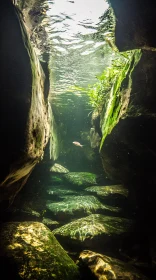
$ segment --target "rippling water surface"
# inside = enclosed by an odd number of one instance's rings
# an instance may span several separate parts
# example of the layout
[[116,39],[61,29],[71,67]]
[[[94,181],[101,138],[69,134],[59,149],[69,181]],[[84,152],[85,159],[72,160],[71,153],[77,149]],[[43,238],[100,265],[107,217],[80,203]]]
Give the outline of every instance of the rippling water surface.
[[53,84],[53,93],[60,94],[67,92],[70,86],[77,85],[84,87],[95,82],[96,82],[96,75],[100,74],[108,63],[111,56],[105,57],[103,50],[105,46],[105,43],[103,38],[103,34],[99,32],[101,23],[101,17],[108,8],[108,4],[103,0],[58,0],[54,1],[49,1],[49,7],[48,14],[50,17],[50,38],[52,46],[52,50],[51,65],[53,72],[54,83]]

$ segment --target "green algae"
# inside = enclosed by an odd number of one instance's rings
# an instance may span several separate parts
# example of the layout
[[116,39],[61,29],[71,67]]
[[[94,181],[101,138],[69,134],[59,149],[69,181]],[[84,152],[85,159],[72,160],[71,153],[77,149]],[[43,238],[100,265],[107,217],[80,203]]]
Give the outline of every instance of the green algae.
[[67,182],[76,186],[80,186],[81,187],[95,185],[97,184],[97,175],[92,173],[86,172],[68,172],[70,173],[66,174],[63,176]]
[[62,186],[61,185],[57,186],[53,186],[48,189],[46,190],[48,191],[46,191],[49,196],[51,196],[51,198],[54,196],[61,196],[70,195],[74,195],[78,193],[78,191],[77,193],[74,189],[70,189],[66,186]]
[[131,52],[130,56],[122,70],[119,73],[116,77],[112,87],[108,98],[108,102],[101,115],[101,121],[102,139],[100,145],[100,149],[101,149],[105,139],[108,134],[110,134],[113,128],[118,122],[119,120],[124,114],[125,113],[129,103],[129,97],[132,85],[132,80],[131,76],[134,69],[141,57],[141,50],[135,50]]
[[79,242],[85,241],[89,236],[91,240],[97,236],[105,235],[103,236],[115,237],[119,236],[128,232],[131,232],[132,228],[132,221],[124,218],[114,217],[101,215],[99,214],[93,214],[89,216],[84,218],[82,218],[77,220],[58,228],[53,231],[54,235],[67,237],[71,239],[76,240]]
[[44,280],[73,280],[77,279],[78,275],[78,268],[72,260],[63,249],[49,229],[41,223],[35,222],[13,222],[4,224],[4,225],[0,232],[0,240],[1,256],[11,259],[12,263],[16,266],[17,270],[17,276],[13,275],[13,280],[18,276],[22,279],[35,280],[33,279]]
[[58,175],[51,175],[50,173],[50,180],[53,184],[58,185],[63,184],[64,180],[63,182],[63,178]]
[[117,213],[121,210],[117,207],[115,207],[102,204],[97,198],[91,195],[75,195],[69,195],[67,196],[62,196],[63,201],[56,202],[48,201],[47,200],[46,206],[49,211],[54,215],[62,218],[68,218],[68,216],[75,217],[81,217],[85,215],[89,215],[93,213],[104,212],[111,213]]
[[106,197],[112,195],[117,195],[117,194],[122,196],[124,197],[128,197],[128,189],[127,189],[121,185],[112,185],[108,186],[94,186],[86,188],[85,191],[93,193],[95,193],[100,196],[102,197]]

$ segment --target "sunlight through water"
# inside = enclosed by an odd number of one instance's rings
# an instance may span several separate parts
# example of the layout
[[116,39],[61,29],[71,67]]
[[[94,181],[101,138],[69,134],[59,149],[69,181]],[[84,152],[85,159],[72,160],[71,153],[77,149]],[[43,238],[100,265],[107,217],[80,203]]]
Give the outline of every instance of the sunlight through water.
[[108,3],[103,0],[59,0],[55,1],[49,1],[49,9],[47,13],[50,18],[50,22],[51,28],[50,32],[51,48],[52,55],[51,56],[51,66],[53,73],[53,92],[56,94],[61,94],[67,92],[70,86],[77,85],[84,87],[88,85],[96,82],[96,75],[100,74],[109,62],[108,55],[107,58],[103,55],[103,50],[105,43],[102,35],[99,31],[100,23],[100,18],[109,7]]

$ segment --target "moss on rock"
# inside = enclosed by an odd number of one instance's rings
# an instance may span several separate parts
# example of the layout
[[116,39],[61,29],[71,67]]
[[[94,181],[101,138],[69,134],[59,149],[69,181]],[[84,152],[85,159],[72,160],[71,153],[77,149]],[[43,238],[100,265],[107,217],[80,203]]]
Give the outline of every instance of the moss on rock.
[[108,102],[105,109],[105,106],[101,115],[100,125],[101,123],[102,139],[100,145],[100,149],[101,149],[105,139],[108,134],[110,134],[113,128],[118,122],[121,117],[125,114],[129,103],[130,95],[132,84],[132,79],[131,77],[133,70],[140,59],[141,57],[141,51],[139,50],[134,50],[136,51],[132,52],[128,59],[123,68],[116,77],[116,78],[110,91],[110,93],[108,97]]
[[63,220],[63,221],[67,219],[68,218],[78,218],[94,213],[102,212],[103,213],[111,214],[120,212],[120,209],[117,207],[110,206],[102,204],[96,197],[90,195],[77,196],[73,195],[69,195],[67,196],[62,196],[63,201],[55,202],[51,201],[47,201],[46,206],[49,211],[59,219]]
[[12,263],[12,266],[16,267],[16,275],[9,275],[9,278],[18,279],[15,277],[20,277],[20,279],[27,279],[35,280],[33,279],[50,280],[54,279],[57,280],[73,280],[78,279],[78,269],[74,262],[70,258],[60,245],[48,228],[41,223],[35,222],[25,222],[21,223],[17,222],[11,222],[3,225],[3,227],[0,232],[0,259],[5,259],[8,266],[8,262]]
[[122,241],[131,234],[132,236],[133,228],[133,221],[128,219],[123,218],[106,216],[98,214],[93,214],[83,218],[79,219],[63,226],[54,230],[53,232],[56,237],[64,246],[68,246],[72,247],[77,246],[79,251],[82,248],[96,249],[97,250],[104,251],[109,248],[109,251],[118,249],[119,251],[119,246],[121,246],[121,239]]
[[82,187],[87,186],[96,185],[97,183],[96,178],[97,180],[97,175],[92,173],[86,172],[69,172],[69,173],[64,175],[65,180],[71,184],[75,185],[76,186]]
[[109,186],[94,186],[86,188],[85,191],[93,193],[95,193],[99,196],[103,198],[112,197],[116,195],[120,195],[124,197],[127,197],[128,195],[128,189],[127,189],[121,185],[111,185]]
[[70,171],[68,169],[61,165],[57,163],[56,163],[50,168],[50,172],[57,173],[67,173]]

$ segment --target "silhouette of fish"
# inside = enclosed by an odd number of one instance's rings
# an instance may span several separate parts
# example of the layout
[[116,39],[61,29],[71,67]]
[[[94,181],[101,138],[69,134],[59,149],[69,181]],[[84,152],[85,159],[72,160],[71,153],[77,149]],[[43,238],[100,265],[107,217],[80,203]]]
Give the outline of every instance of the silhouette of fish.
[[85,145],[81,145],[79,142],[75,141],[73,142],[72,143],[76,146],[83,147]]

